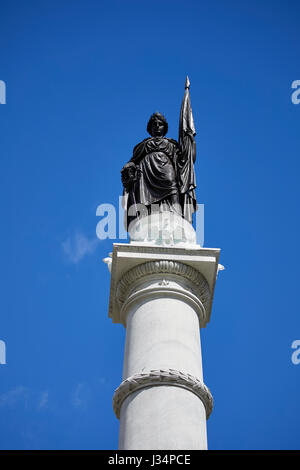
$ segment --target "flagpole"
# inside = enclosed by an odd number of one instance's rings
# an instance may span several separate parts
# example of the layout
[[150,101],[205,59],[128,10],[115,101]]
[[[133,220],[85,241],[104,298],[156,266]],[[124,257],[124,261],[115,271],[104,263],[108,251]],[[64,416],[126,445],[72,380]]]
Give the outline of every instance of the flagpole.
[[179,124],[179,143],[182,144],[184,135],[186,131],[191,131],[195,137],[196,133],[193,116],[189,88],[190,90],[190,81],[187,75],[185,83],[185,91],[181,106]]

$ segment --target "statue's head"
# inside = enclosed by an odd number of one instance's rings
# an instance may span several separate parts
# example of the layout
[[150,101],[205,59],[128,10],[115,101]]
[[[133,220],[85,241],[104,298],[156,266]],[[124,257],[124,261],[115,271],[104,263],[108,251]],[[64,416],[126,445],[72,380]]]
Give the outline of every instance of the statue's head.
[[161,113],[157,112],[155,112],[150,118],[147,125],[147,130],[149,134],[153,137],[161,137],[166,135],[168,131],[168,124],[166,119]]

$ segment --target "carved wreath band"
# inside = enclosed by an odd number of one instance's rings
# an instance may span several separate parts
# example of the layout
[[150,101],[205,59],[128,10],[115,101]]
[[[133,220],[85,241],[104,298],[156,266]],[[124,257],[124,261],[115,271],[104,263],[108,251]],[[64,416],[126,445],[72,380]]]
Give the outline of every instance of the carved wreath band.
[[113,397],[113,408],[117,418],[120,419],[120,412],[122,404],[127,397],[132,393],[144,388],[153,386],[168,385],[177,386],[188,390],[198,396],[203,403],[206,411],[206,418],[208,419],[212,411],[213,405],[213,398],[207,386],[197,378],[189,374],[172,369],[162,369],[160,370],[152,370],[146,373],[136,374],[124,380],[116,390]]

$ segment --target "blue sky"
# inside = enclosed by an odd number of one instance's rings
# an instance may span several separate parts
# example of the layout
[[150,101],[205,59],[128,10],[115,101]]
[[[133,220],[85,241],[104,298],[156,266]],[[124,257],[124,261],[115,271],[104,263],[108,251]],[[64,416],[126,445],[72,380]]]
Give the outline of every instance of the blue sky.
[[293,365],[291,343],[300,338],[298,245],[300,233],[299,214],[300,105],[291,103],[291,83],[300,78],[299,41],[300,2],[271,0],[231,1],[134,0],[118,1],[17,1],[1,2],[0,35],[1,48],[0,79],[6,82],[6,105],[0,105],[1,153],[1,306],[0,339],[6,343],[7,363],[0,366],[0,449],[116,449],[118,445],[118,422],[111,407],[112,396],[121,379],[125,329],[120,325],[113,325],[108,317],[109,273],[101,259],[111,251],[113,240],[96,241],[96,207],[103,202],[117,205],[121,192],[120,169],[131,156],[132,147],[146,136],[146,123],[151,113],[159,109],[169,120],[169,137],[177,138],[179,113],[186,73],[190,77],[192,103],[197,134],[197,198],[205,207],[205,246],[222,249],[220,261],[227,269],[218,275],[211,322],[202,333],[204,377],[215,399],[215,408],[208,422],[209,449],[299,449],[300,365]]

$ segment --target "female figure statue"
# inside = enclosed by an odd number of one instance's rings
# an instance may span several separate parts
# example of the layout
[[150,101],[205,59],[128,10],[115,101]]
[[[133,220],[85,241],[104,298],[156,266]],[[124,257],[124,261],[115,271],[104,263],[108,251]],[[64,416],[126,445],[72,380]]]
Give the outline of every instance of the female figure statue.
[[157,112],[151,116],[147,126],[147,130],[151,137],[144,140],[134,147],[132,158],[123,168],[121,172],[125,198],[126,198],[127,228],[131,221],[138,217],[146,216],[156,212],[170,211],[175,213],[192,223],[192,215],[196,208],[195,188],[196,188],[194,165],[196,157],[195,132],[189,99],[189,81],[182,104],[179,131],[179,143],[172,139],[165,137],[168,130],[168,124],[164,116]]

